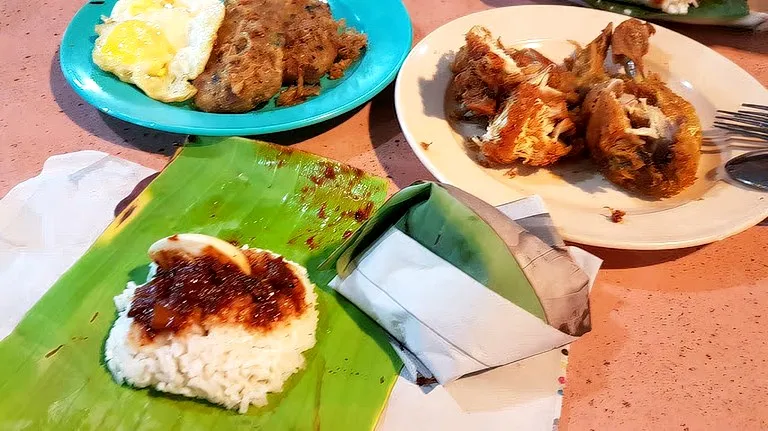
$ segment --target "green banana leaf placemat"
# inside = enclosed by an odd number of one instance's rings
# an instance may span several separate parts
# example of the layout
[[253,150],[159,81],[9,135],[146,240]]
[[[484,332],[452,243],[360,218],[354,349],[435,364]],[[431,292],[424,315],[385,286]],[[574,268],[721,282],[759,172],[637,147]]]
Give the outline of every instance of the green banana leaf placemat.
[[[12,334],[0,343],[0,429],[115,430],[183,429],[330,430],[368,430],[374,427],[402,365],[388,343],[384,330],[326,286],[335,274],[316,267],[380,205],[386,196],[386,182],[356,169],[310,154],[243,138],[199,138],[181,149],[171,163],[113,222],[90,249],[28,313]],[[270,404],[241,415],[201,401],[115,384],[103,362],[103,344],[116,315],[112,297],[122,291],[129,280],[144,282],[147,272],[147,247],[159,238],[181,232],[197,232],[272,250],[306,266],[319,289],[318,307],[320,314],[316,346],[306,353],[308,365],[288,381],[282,393],[270,396]]]
[[629,3],[605,0],[582,0],[592,7],[645,20],[664,20],[682,22],[705,23],[717,23],[732,20],[743,17],[749,14],[749,8],[746,0],[699,0],[699,7],[689,7],[688,13],[684,15],[667,14],[657,9]]

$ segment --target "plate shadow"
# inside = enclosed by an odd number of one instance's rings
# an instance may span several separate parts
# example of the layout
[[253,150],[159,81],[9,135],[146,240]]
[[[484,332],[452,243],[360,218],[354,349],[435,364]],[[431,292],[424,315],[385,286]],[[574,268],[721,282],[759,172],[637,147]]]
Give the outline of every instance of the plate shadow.
[[52,94],[61,111],[82,129],[92,135],[104,140],[123,147],[139,149],[146,152],[170,155],[173,153],[173,145],[184,143],[186,135],[175,134],[144,128],[107,115],[90,106],[73,90],[64,77],[61,71],[58,48],[52,57],[49,75],[49,83]]

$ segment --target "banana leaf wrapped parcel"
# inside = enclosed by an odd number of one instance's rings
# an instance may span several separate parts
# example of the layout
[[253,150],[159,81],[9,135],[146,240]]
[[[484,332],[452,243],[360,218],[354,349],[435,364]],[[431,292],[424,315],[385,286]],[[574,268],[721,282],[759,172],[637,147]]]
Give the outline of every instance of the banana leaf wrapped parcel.
[[467,374],[517,361],[565,345],[591,329],[588,294],[591,280],[562,247],[551,247],[492,206],[454,187],[443,184],[424,182],[407,187],[395,195],[334,253],[324,265],[335,265],[338,276],[330,285],[383,327],[426,367],[440,384],[445,384]]

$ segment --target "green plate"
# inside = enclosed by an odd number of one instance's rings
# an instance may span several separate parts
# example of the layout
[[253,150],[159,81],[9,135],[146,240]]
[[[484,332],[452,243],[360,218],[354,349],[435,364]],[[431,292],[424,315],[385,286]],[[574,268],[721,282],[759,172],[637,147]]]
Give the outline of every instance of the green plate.
[[[0,430],[106,430],[229,429],[284,430],[370,430],[375,426],[402,364],[391,348],[382,329],[361,312],[326,286],[335,273],[316,269],[342,241],[356,230],[372,208],[380,206],[386,195],[386,181],[345,165],[302,152],[241,138],[203,138],[183,148],[159,176],[114,221],[90,249],[29,312],[11,335],[0,343]],[[117,385],[112,379],[103,362],[104,342],[116,315],[112,298],[124,289],[127,280],[142,281],[146,278],[149,245],[158,238],[180,232],[199,232],[275,251],[308,267],[310,278],[318,285],[320,318],[316,346],[307,353],[307,367],[291,377],[282,393],[271,396],[267,407],[251,408],[245,416],[198,400]]]

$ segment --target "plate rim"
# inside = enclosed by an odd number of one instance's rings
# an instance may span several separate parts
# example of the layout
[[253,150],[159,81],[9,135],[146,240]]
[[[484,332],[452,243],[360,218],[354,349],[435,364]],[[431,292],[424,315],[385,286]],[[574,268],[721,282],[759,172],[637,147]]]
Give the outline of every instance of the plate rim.
[[[632,17],[600,9],[565,5],[516,5],[480,11],[459,17],[445,23],[422,38],[414,47],[402,66],[395,83],[395,106],[399,125],[412,150],[420,161],[439,181],[448,183],[461,188],[463,184],[458,184],[438,168],[419,143],[408,125],[402,110],[403,102],[403,82],[408,78],[403,75],[407,65],[429,44],[431,35],[456,22],[491,13],[510,12],[521,8],[534,9],[556,9],[568,14],[566,9],[578,9],[601,15],[605,14],[608,20],[625,20]],[[588,234],[572,233],[562,226],[557,226],[559,232],[565,240],[581,244],[606,248],[633,250],[666,250],[693,247],[712,243],[740,233],[768,218],[768,199],[761,211],[757,211],[750,217],[745,217],[729,229],[725,229],[705,235],[699,235],[693,238],[676,240],[662,239],[655,241],[639,242],[635,240],[625,240],[617,239],[607,240],[593,237]],[[693,44],[699,49],[703,49],[730,63],[755,84],[765,88],[757,79],[731,60],[701,43],[683,34],[654,23],[654,25],[660,27]],[[485,173],[484,184],[499,182]],[[725,181],[726,187],[735,188],[741,187]],[[500,183],[502,187],[507,187]]]
[[[172,133],[211,136],[252,136],[293,130],[312,125],[340,116],[368,102],[395,80],[413,45],[413,24],[402,0],[383,0],[389,3],[391,9],[398,11],[397,16],[404,28],[397,45],[401,46],[401,50],[378,81],[343,104],[303,117],[268,125],[252,125],[233,127],[215,127],[192,124],[165,124],[161,121],[156,121],[125,113],[120,110],[112,109],[113,105],[94,95],[76,82],[73,72],[66,67],[65,58],[76,49],[67,43],[77,31],[73,25],[91,4],[89,1],[82,5],[68,23],[59,45],[59,68],[66,81],[79,97],[102,113],[142,127]],[[241,114],[220,114],[195,111],[200,114],[209,115],[245,115],[258,118],[259,111],[256,110]],[[128,83],[122,83],[126,85],[133,85]],[[327,1],[332,4],[333,0]]]

